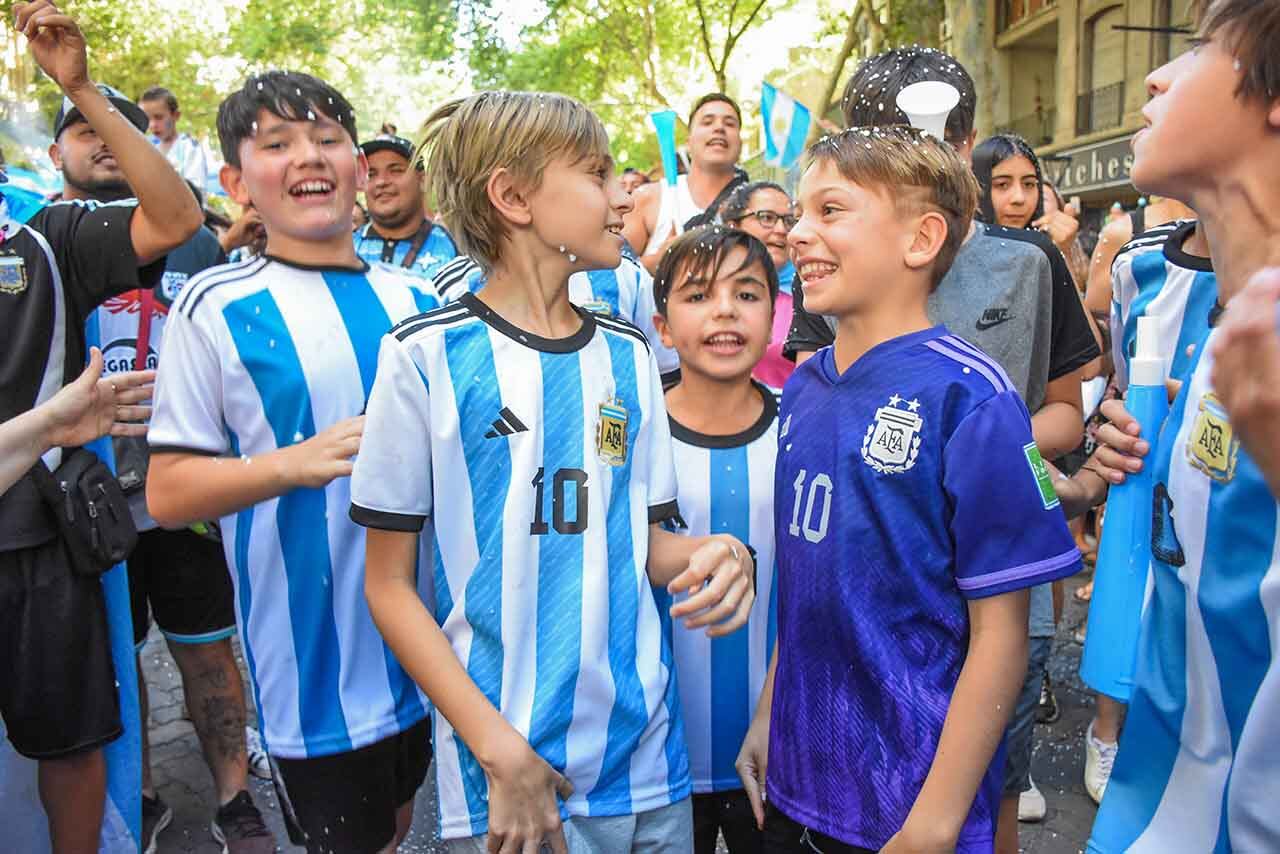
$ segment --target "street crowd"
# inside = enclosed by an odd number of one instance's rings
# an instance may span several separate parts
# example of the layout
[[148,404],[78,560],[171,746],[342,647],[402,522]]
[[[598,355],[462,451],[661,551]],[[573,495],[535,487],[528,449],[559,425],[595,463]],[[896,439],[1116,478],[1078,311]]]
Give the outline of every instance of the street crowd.
[[[186,706],[215,784],[210,831],[228,853],[277,850],[247,783],[251,773],[273,781],[290,842],[316,854],[393,853],[410,830],[415,793],[433,775],[441,840],[451,854],[783,853],[1018,852],[1018,822],[1043,820],[1048,804],[1031,776],[1033,727],[1059,715],[1049,664],[1068,577],[1104,566],[1108,491],[1143,483],[1144,534],[1121,542],[1142,555],[1144,594],[1126,617],[1138,640],[1123,697],[1101,685],[1082,750],[1086,792],[1100,804],[1088,852],[1280,851],[1280,664],[1280,184],[1280,2],[1213,0],[1198,5],[1194,47],[1151,73],[1131,176],[1151,204],[1110,221],[1090,253],[1081,248],[1079,214],[1045,177],[1035,149],[1014,134],[977,138],[975,83],[960,62],[935,48],[898,47],[864,59],[842,89],[842,124],[808,146],[795,188],[752,178],[741,167],[743,114],[731,96],[709,92],[691,105],[679,175],[616,171],[602,121],[579,101],[558,93],[487,91],[437,104],[415,142],[390,125],[361,140],[352,103],[324,79],[284,69],[250,76],[219,105],[220,185],[239,213],[228,218],[205,204],[206,152],[180,125],[179,100],[160,84],[131,97],[92,77],[80,27],[50,0],[33,0],[12,13],[38,65],[63,91],[48,152],[64,189],[24,222],[0,201],[0,716],[15,751],[38,762],[40,799],[57,854],[98,851],[109,798],[106,747],[148,715],[142,667],[136,701],[120,696],[103,578],[123,564],[136,653],[156,624],[181,674]],[[145,725],[141,729],[139,850],[162,851],[172,814],[152,783]],[[943,82],[958,96],[939,134],[912,127],[897,95],[919,82]],[[1167,416],[1142,424],[1132,405],[1154,359]],[[1076,633],[1084,644],[1111,603],[1103,583],[1076,591],[1098,614]],[[233,635],[244,652],[250,692],[235,661]]]

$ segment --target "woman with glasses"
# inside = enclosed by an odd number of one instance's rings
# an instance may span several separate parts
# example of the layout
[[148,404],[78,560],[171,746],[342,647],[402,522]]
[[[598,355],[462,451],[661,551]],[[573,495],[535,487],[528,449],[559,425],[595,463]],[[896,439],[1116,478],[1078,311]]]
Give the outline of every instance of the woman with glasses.
[[765,244],[778,275],[779,290],[774,309],[771,339],[765,354],[752,373],[755,378],[766,385],[780,389],[796,366],[782,355],[782,349],[789,330],[792,314],[792,283],[795,271],[788,254],[787,235],[796,222],[792,200],[781,186],[773,182],[758,181],[745,184],[738,188],[726,199],[721,208],[721,217],[726,224],[755,236]]

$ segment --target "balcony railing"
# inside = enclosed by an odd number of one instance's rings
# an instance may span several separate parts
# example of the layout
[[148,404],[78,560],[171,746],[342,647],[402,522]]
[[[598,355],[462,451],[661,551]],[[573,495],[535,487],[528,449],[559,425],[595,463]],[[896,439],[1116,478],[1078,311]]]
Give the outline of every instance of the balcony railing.
[[1076,129],[1079,136],[1120,126],[1123,121],[1125,82],[1119,82],[1082,94],[1078,96]]
[[998,0],[997,7],[997,32],[1004,32],[1024,20],[1046,8],[1056,6],[1056,0]]
[[1009,133],[1016,134],[1024,138],[1034,146],[1038,146],[1050,144],[1054,138],[1056,123],[1056,109],[1049,108],[1011,121],[998,129],[998,133]]

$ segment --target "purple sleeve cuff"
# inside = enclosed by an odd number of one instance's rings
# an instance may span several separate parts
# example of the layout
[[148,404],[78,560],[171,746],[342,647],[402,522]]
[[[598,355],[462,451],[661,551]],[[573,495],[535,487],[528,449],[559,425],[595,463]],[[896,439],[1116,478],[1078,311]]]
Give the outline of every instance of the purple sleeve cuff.
[[967,598],[979,598],[1034,586],[1071,575],[1078,571],[1081,565],[1081,556],[1078,548],[1072,547],[1069,551],[1039,561],[984,574],[956,579],[957,586]]

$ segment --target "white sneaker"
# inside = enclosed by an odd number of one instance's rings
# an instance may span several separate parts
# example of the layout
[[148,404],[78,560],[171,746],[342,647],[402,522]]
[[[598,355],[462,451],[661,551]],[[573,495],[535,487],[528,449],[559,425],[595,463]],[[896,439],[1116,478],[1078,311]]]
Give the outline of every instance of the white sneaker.
[[1118,749],[1118,744],[1101,741],[1093,736],[1093,723],[1091,722],[1086,733],[1086,760],[1084,774],[1084,781],[1087,792],[1096,803],[1100,804],[1109,780]]
[[246,726],[246,749],[249,773],[260,779],[267,780],[272,779],[272,774],[270,761],[263,744],[259,731],[253,727]]
[[1044,796],[1035,784],[1034,780],[1030,780],[1030,788],[1020,794],[1018,806],[1018,821],[1032,823],[1042,821],[1047,813],[1047,804]]

